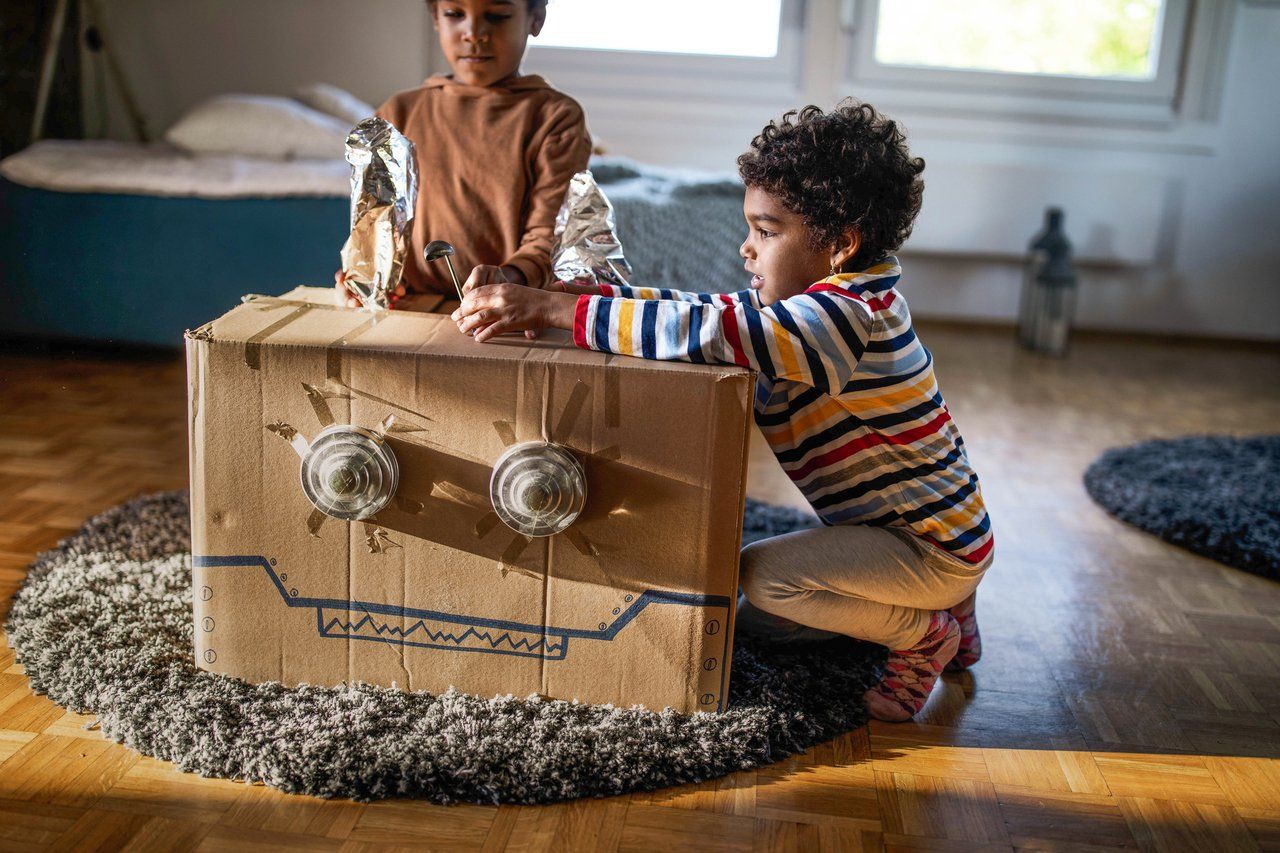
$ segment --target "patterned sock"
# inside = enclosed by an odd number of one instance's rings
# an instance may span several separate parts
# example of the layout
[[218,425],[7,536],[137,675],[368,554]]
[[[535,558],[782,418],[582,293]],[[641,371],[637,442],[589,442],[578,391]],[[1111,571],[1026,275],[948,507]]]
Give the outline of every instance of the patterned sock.
[[958,621],[961,631],[961,639],[956,655],[946,667],[946,671],[956,672],[964,670],[976,663],[981,657],[981,639],[976,618],[976,591],[959,604],[949,609],[949,613]]
[[911,649],[890,651],[881,682],[864,694],[869,713],[877,719],[888,721],[906,721],[923,707],[945,666],[955,653],[960,639],[960,628],[955,619],[946,611],[935,611],[924,637]]

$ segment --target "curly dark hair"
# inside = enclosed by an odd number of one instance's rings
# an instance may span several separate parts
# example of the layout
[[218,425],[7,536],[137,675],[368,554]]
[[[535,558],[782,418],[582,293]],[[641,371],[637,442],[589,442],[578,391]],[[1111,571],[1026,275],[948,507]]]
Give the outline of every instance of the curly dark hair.
[[799,215],[809,229],[811,247],[819,251],[836,243],[852,227],[862,236],[859,250],[844,266],[850,270],[862,270],[897,250],[910,234],[922,202],[924,160],[911,157],[900,126],[867,104],[846,98],[829,113],[814,105],[787,112],[780,121],[771,121],[751,143],[751,149],[736,160],[745,185],[757,187],[778,198],[786,208]]

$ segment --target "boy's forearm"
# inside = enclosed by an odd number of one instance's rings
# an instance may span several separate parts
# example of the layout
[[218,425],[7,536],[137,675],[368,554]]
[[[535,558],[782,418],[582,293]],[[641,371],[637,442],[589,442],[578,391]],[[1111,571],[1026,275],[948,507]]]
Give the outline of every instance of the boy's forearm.
[[[703,304],[674,300],[640,300],[584,296],[575,304],[574,343],[584,348],[658,360],[737,364],[774,378],[802,382],[824,390],[843,387],[855,369],[868,340],[849,341],[833,337],[828,312],[808,297],[758,310],[743,300]],[[844,323],[852,329],[856,320]]]
[[579,298],[583,298],[571,293],[566,293],[546,291],[544,296],[548,299],[546,327],[563,329],[567,331],[573,331]]
[[726,354],[726,345],[723,339],[723,314],[732,310],[730,305],[686,302],[681,300],[642,300],[616,297],[583,295],[577,299],[572,330],[575,344],[582,348],[658,360],[671,360],[705,363],[732,361]]

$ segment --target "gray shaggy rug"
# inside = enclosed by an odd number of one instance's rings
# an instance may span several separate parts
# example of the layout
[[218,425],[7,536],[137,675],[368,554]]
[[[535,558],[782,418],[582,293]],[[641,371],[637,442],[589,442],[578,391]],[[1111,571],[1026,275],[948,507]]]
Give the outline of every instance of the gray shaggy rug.
[[1280,434],[1243,438],[1208,436],[1152,441],[1107,451],[1084,473],[1084,485],[1093,499],[1117,517],[1167,541],[1240,569],[1280,581]]
[[[884,648],[842,640],[804,646],[769,647],[742,641],[735,646],[729,711],[718,714],[683,714],[519,698],[486,699],[451,691],[437,696],[361,685],[346,688],[284,687],[276,683],[253,685],[198,670],[193,664],[187,496],[179,492],[144,497],[95,517],[55,550],[40,555],[15,599],[6,630],[34,690],[79,713],[95,714],[107,737],[199,775],[259,781],[288,792],[363,800],[413,796],[444,803],[456,801],[534,803],[646,790],[709,779],[769,763],[864,724],[861,694],[878,679]],[[747,509],[748,541],[813,523],[800,513],[752,503]]]

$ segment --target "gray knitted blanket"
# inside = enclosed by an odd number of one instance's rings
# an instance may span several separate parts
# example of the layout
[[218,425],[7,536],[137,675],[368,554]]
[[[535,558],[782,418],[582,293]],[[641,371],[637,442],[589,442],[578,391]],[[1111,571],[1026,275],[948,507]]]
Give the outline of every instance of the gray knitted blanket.
[[738,251],[747,230],[742,213],[744,188],[735,176],[661,169],[616,157],[596,157],[591,160],[591,171],[615,208],[619,235],[625,255],[634,268],[633,284],[701,292],[729,292],[745,289],[750,283]]

